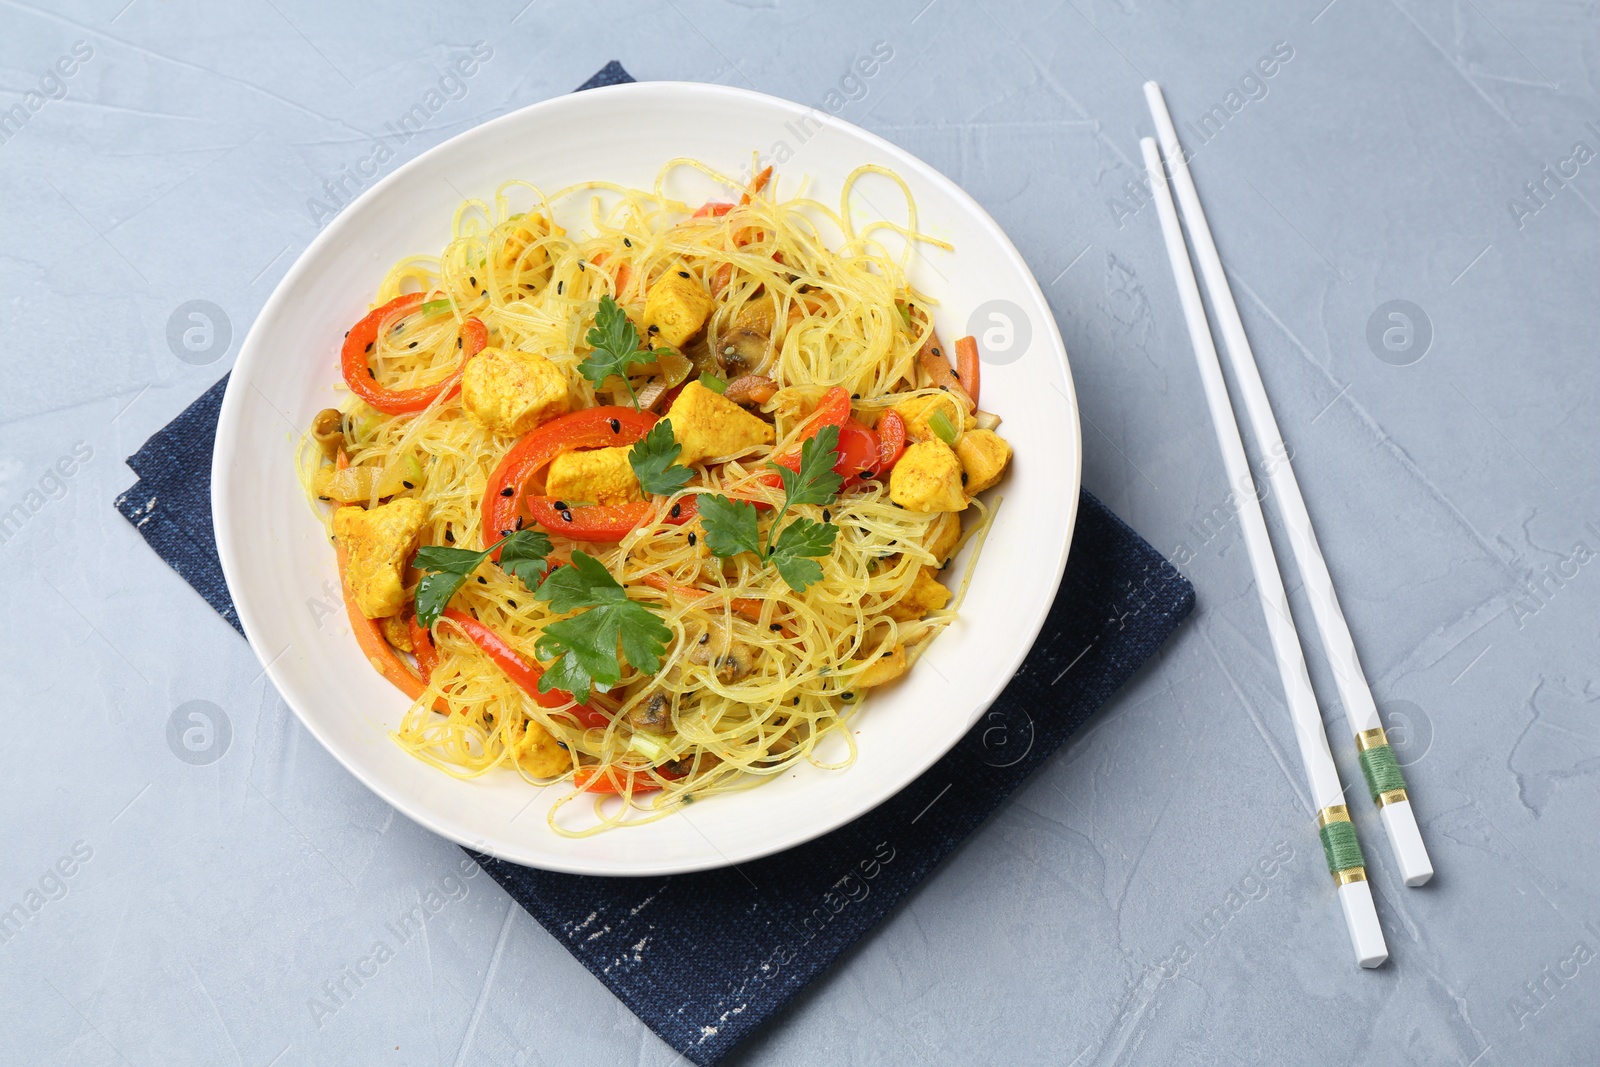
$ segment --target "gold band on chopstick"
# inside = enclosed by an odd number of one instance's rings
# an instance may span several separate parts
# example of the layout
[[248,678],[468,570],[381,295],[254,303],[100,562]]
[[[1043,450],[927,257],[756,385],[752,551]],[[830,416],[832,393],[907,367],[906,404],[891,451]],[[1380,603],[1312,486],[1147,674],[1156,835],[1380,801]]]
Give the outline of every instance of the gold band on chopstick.
[[1409,800],[1406,788],[1400,788],[1382,792],[1375,797],[1375,802],[1380,809],[1388,804]]
[[1356,740],[1359,750],[1364,751],[1389,744],[1384,727],[1381,726],[1362,731],[1356,734]]
[[1326,807],[1317,813],[1317,823],[1319,830],[1334,822],[1341,822],[1350,823],[1350,819],[1347,806],[1342,804],[1337,804]]

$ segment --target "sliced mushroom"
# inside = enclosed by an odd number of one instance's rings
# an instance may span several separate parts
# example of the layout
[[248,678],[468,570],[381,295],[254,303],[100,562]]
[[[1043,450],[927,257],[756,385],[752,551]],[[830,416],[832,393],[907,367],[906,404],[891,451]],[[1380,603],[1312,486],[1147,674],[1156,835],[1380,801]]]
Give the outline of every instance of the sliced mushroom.
[[747,328],[737,327],[717,339],[717,356],[727,375],[732,378],[755,374],[765,366],[770,342],[768,334]]
[[730,381],[724,394],[726,398],[744,406],[758,406],[771,399],[778,389],[777,382],[768,377],[751,374],[747,374]]
[[336,409],[328,408],[318,412],[311,423],[311,434],[324,455],[331,460],[335,458],[338,452],[345,444],[342,413]]
[[628,720],[635,728],[656,732],[663,732],[670,728],[672,711],[670,701],[666,694],[657,691],[646,700],[634,706],[628,713]]
[[688,658],[689,662],[701,666],[710,666],[720,682],[730,684],[742,680],[754,670],[759,650],[752,644],[732,637],[723,630],[703,632],[696,640]]

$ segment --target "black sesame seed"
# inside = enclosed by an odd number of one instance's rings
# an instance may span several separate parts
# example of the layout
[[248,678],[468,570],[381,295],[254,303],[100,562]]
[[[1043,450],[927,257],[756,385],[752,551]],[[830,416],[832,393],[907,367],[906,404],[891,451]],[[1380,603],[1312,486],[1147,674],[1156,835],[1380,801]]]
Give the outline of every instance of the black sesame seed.
[[477,582],[482,585],[487,585],[487,581],[484,577],[480,576],[477,578]]
[[631,248],[632,246],[631,239],[625,237],[624,242],[625,246]]
[[653,324],[648,327],[647,332],[651,334],[655,334],[659,332],[659,325]]
[[841,698],[846,702],[853,701],[855,697],[853,691],[846,691],[841,694]]
[[409,481],[402,481],[404,488],[408,489],[413,489],[416,487]]
[[455,537],[452,531],[447,528],[444,535],[447,542],[453,544],[455,541]]
[[939,390],[948,392],[948,387],[944,385],[939,385]]
[[959,380],[961,376],[959,370],[952,369],[952,375]]
[[510,497],[514,495],[515,491],[514,487],[508,486],[501,490],[500,495],[503,497]]
[[569,748],[568,747],[565,742],[557,741],[558,746],[565,750]]
[[679,276],[686,279],[690,277],[690,273],[685,270],[681,270],[677,272]]
[[414,341],[409,343],[408,348],[411,349],[416,349],[418,342]]
[[708,643],[710,639],[709,633],[702,633],[698,640],[699,645],[704,645]]
[[783,628],[782,624],[776,623],[769,624],[769,630],[773,632],[781,632]]
[[793,705],[798,706],[800,702],[800,698],[801,697],[797,696],[793,698]]
[[561,513],[562,520],[569,523],[573,521],[573,516],[571,510],[563,510]]
[[365,351],[370,354],[374,347],[372,342],[369,342],[366,346]]
[[851,394],[851,398],[854,402],[854,400],[860,400],[861,398],[860,393],[855,394]]
[[891,658],[895,654],[893,650],[886,650],[883,654],[883,658]]
[[620,420],[613,418],[609,420],[609,424],[614,434],[620,433],[621,427]]
[[563,511],[568,510],[568,505],[563,501],[554,501],[554,507],[559,511]]
[[681,517],[681,504],[674,504],[670,510],[671,517],[676,518]]
[[331,499],[326,496],[319,496],[318,499],[322,501],[327,501]]
[[696,545],[697,541],[697,535],[692,531],[688,533],[687,538],[688,544],[692,547]]
[[580,260],[578,263],[578,269],[583,273],[586,269],[585,262]]
[[523,529],[525,521],[523,517],[519,516],[516,521],[515,525],[515,529],[519,531]]
[[512,609],[516,609],[517,605],[516,600],[508,599],[506,603]]
[[931,348],[931,353],[935,356],[942,356],[941,350],[937,347]]
[[369,378],[375,379],[375,373],[369,366],[368,368]]
[[461,348],[463,343],[461,338],[459,336],[456,340],[456,346],[458,349]]
[[827,508],[824,508],[822,513],[823,521],[827,522],[831,521],[831,510]]
[[558,295],[562,294],[564,290],[564,281],[558,281],[556,290]]
[[965,471],[961,475],[961,484],[965,486],[968,482],[968,475]]
[[475,276],[469,276],[469,283],[471,287],[476,288],[478,284],[476,280]]
[[350,331],[346,330],[344,334],[346,338],[349,336]]

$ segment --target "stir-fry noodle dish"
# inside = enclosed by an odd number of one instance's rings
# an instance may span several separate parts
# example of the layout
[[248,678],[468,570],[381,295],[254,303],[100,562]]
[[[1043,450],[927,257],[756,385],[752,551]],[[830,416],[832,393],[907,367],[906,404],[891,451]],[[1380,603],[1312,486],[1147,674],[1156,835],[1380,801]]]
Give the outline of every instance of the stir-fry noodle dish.
[[[443,252],[395,263],[341,341],[342,402],[315,415],[299,454],[301,478],[336,552],[349,619],[368,663],[412,700],[392,740],[443,772],[461,777],[510,772],[561,792],[548,817],[553,831],[574,836],[661,817],[717,793],[752,788],[806,763],[841,771],[855,759],[855,724],[874,694],[903,678],[956,613],[970,572],[947,568],[955,552],[985,534],[993,506],[978,497],[1001,480],[1012,456],[996,415],[979,408],[980,362],[973,337],[945,346],[933,329],[934,298],[907,281],[920,248],[947,247],[919,230],[909,190],[891,172],[864,166],[845,182],[836,209],[803,194],[783,198],[770,167],[743,185],[682,159],[666,165],[651,191],[594,182],[548,194],[521,181],[460,206]],[[905,222],[853,220],[851,190],[865,175],[905,197]],[[727,200],[683,204],[663,191],[677,168],[693,168],[728,188]],[[557,817],[575,800],[588,815]],[[585,224],[558,226],[564,208]]]

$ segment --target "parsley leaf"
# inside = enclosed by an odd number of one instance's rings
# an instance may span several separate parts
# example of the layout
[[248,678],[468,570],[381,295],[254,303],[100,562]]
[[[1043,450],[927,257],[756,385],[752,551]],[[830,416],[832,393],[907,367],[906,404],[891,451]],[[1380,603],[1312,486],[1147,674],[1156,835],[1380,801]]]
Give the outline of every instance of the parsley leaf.
[[705,493],[698,498],[701,522],[706,532],[705,543],[712,553],[723,558],[750,551],[765,563],[772,563],[792,590],[800,592],[823,577],[822,567],[814,559],[830,554],[838,533],[837,526],[801,517],[781,527],[782,520],[791,507],[798,504],[825,505],[834,503],[843,479],[831,469],[837,461],[838,427],[829,425],[803,443],[798,472],[771,462],[766,465],[779,473],[785,487],[785,501],[768,530],[765,547],[762,542],[756,509],[749,503]]
[[838,527],[830,523],[821,523],[805,518],[798,518],[782,530],[770,552],[770,558],[787,584],[796,592],[803,592],[807,586],[823,578],[822,568],[812,557],[827,556],[831,551],[838,533]]
[[839,430],[835,425],[823,426],[812,438],[803,442],[798,472],[770,461],[767,466],[780,474],[786,493],[784,511],[796,504],[827,505],[833,503],[842,483],[842,477],[832,469],[838,459]]
[[545,559],[552,547],[549,538],[541,531],[530,529],[512,533],[483,551],[427,545],[417,550],[412,565],[425,572],[417,587],[415,598],[415,614],[423,628],[431,628],[455,594],[473,572],[487,560],[497,548],[502,551],[500,566],[532,591],[546,567]]
[[594,350],[579,366],[579,372],[597,388],[611,375],[621,376],[638,411],[638,400],[628,376],[629,367],[653,362],[658,356],[641,348],[639,334],[623,310],[610,295],[601,298],[593,326],[586,335],[586,341]]
[[683,447],[675,439],[669,419],[660,419],[644,437],[634,444],[629,454],[629,462],[643,491],[648,494],[668,496],[681,488],[692,476],[690,469],[674,462],[681,453]]
[[761,555],[761,542],[755,506],[745,501],[735,501],[719,495],[701,494],[698,499],[700,521],[705,531],[705,543],[713,554],[725,558],[746,551]]
[[580,551],[573,551],[571,566],[555,568],[542,580],[535,596],[550,603],[551,610],[562,613],[584,609],[579,614],[546,626],[534,649],[538,658],[556,660],[540,679],[540,692],[557,689],[572,693],[579,703],[587,703],[592,690],[607,691],[621,679],[623,659],[642,673],[655,674],[672,632],[652,609],[627,598],[626,591],[598,560]]

